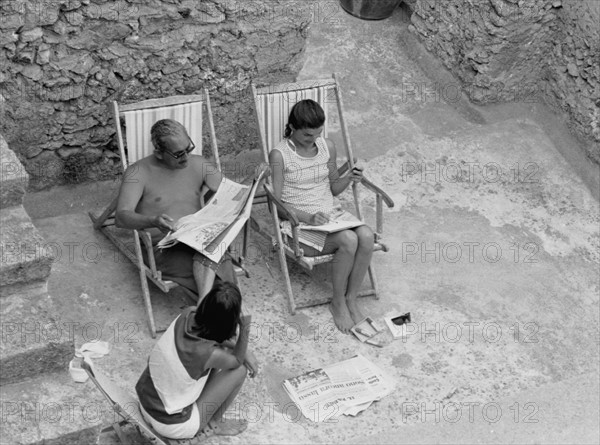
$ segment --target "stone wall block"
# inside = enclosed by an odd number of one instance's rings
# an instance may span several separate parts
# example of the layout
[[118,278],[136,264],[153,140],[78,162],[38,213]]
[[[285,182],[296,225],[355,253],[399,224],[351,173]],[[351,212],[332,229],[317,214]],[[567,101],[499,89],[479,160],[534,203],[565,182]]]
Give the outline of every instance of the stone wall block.
[[22,205],[25,192],[30,177],[14,152],[8,148],[6,141],[0,133],[0,156],[1,172],[0,182],[2,185],[0,188],[0,209],[4,209],[10,207]]
[[[593,0],[483,0],[476,2],[469,0],[415,0],[410,3],[413,9],[411,31],[419,35],[428,50],[432,52],[465,83],[467,93],[475,102],[490,102],[515,99],[520,94],[536,93],[536,100],[542,99],[558,108],[567,110],[576,133],[593,142],[588,153],[592,159],[600,159],[600,141],[594,119],[598,114],[595,95],[600,89],[600,77],[598,73],[600,46],[600,2]],[[587,54],[596,54],[591,64]]]
[[[58,0],[50,2],[34,0],[1,3],[0,36],[3,90],[6,119],[0,120],[0,130],[21,157],[31,175],[30,187],[38,188],[62,182],[74,166],[68,163],[72,159],[101,164],[103,169],[113,166],[115,175],[121,173],[115,161],[114,129],[109,103],[115,99],[123,103],[175,94],[193,94],[207,88],[211,91],[215,110],[221,104],[229,109],[214,111],[219,114],[217,131],[222,153],[240,150],[234,139],[243,133],[254,134],[252,121],[245,123],[249,128],[239,129],[239,119],[230,111],[238,105],[229,96],[247,87],[251,78],[259,82],[263,79],[291,80],[289,63],[302,53],[308,17],[298,19],[290,10],[288,0],[264,0],[248,2],[225,0],[150,0],[82,1]],[[257,146],[257,137],[248,139],[248,147]],[[92,166],[90,177],[98,173]]]
[[36,27],[30,30],[21,32],[19,35],[19,40],[26,43],[28,42],[32,42],[39,39],[43,36],[43,32],[42,28],[38,27]]

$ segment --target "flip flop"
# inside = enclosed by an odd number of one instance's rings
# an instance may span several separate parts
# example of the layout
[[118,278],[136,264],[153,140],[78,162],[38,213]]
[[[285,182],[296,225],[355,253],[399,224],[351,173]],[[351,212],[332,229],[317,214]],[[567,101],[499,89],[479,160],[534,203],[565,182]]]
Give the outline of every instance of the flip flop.
[[212,433],[211,435],[224,436],[233,436],[238,435],[247,429],[248,423],[246,420],[228,419],[224,419],[216,422],[209,422],[209,425],[204,429],[210,429]]

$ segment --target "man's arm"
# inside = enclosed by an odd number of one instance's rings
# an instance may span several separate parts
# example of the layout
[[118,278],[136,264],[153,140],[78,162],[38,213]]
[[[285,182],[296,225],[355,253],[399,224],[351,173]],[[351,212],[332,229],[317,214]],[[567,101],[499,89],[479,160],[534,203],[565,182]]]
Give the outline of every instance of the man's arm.
[[136,208],[142,197],[146,178],[141,167],[136,163],[128,167],[125,173],[123,181],[120,188],[115,215],[115,223],[117,227],[137,230],[156,227],[162,230],[172,230],[172,219],[167,215],[148,216],[136,212]]
[[201,170],[200,174],[203,175],[203,184],[207,186],[211,191],[216,192],[222,180],[223,176],[221,172],[218,168],[216,164],[209,161],[202,156],[200,159],[200,166]]

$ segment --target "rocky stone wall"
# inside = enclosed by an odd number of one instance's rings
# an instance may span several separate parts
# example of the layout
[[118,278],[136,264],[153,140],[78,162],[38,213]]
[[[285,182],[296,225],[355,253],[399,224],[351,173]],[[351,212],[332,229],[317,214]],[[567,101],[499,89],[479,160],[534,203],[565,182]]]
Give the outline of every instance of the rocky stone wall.
[[588,153],[596,162],[600,164],[600,0],[562,0],[562,8],[558,13],[561,25],[553,40],[547,68],[547,98],[550,103],[567,111],[571,117],[571,123],[575,132],[592,140],[597,145],[589,148]]
[[120,161],[114,138],[115,130],[109,104],[114,100],[124,103],[170,95],[198,93],[207,87],[211,95],[220,153],[232,153],[256,146],[257,141],[250,95],[246,88],[252,78],[258,82],[288,81],[294,77],[298,55],[303,51],[307,24],[306,16],[297,16],[291,0],[271,0],[8,0],[0,2],[0,131],[31,174],[31,187],[40,188],[59,183],[101,179],[113,176],[120,171]]
[[500,101],[544,101],[568,111],[575,133],[596,144],[590,145],[589,156],[600,162],[600,132],[598,128],[598,108],[600,104],[600,80],[598,70],[599,41],[598,26],[600,15],[597,0],[408,0],[413,13],[411,17],[412,30],[420,36],[428,50],[440,57],[444,64],[459,77],[466,92],[475,103],[486,103]]

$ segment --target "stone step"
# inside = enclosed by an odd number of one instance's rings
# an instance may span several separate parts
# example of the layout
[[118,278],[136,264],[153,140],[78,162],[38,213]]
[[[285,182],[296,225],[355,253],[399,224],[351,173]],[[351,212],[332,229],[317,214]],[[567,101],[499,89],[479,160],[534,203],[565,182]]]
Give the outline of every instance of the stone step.
[[43,444],[48,445],[93,444],[98,443],[98,437],[103,426],[113,422],[117,418],[111,407],[102,397],[90,380],[84,383],[76,383],[72,381],[67,370],[38,377],[30,381],[1,386],[0,391],[2,423],[0,422],[1,444]]
[[68,329],[74,322],[61,321],[57,314],[55,302],[45,291],[45,283],[40,286],[35,283],[26,285],[9,287],[12,291],[11,295],[2,298],[1,302],[0,347],[0,386],[23,381],[44,374],[68,369],[68,364],[75,351],[73,329]]
[[9,149],[5,140],[0,134],[0,165],[1,169],[0,174],[0,209],[21,205],[23,204],[23,200],[28,182],[28,175],[24,168],[13,151]]
[[[51,272],[52,258],[48,253],[52,253],[34,225],[22,205],[0,209],[0,224],[2,228],[0,232],[0,286],[5,286],[46,280]],[[2,296],[6,296],[6,292],[2,292]]]

